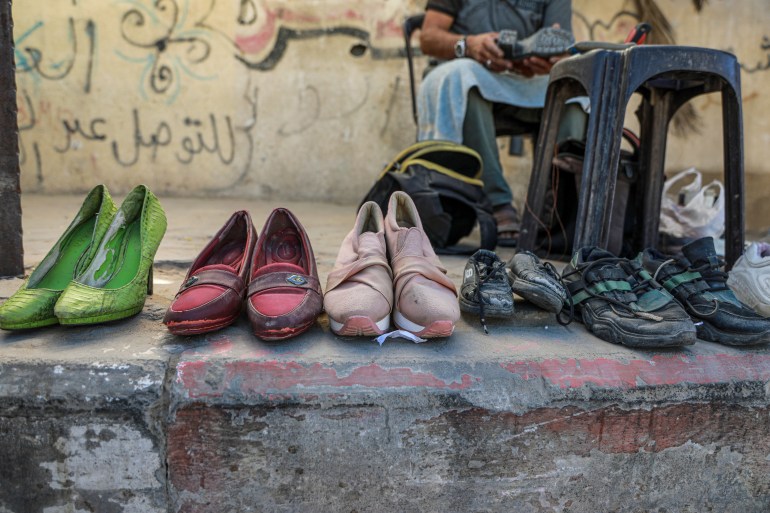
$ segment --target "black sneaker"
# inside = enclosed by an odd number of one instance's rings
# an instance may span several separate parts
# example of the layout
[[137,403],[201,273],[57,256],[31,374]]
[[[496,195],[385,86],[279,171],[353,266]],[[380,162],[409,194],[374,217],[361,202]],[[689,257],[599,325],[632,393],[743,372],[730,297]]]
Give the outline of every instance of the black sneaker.
[[694,344],[696,338],[695,328],[688,315],[670,294],[654,281],[649,273],[637,262],[617,257],[606,251],[596,247],[586,247],[577,251],[563,272],[562,277],[572,298],[577,316],[592,333],[606,341],[631,347],[646,348],[677,347]]
[[759,315],[737,299],[726,283],[728,275],[721,270],[724,263],[716,254],[712,237],[706,237],[687,244],[682,248],[683,256],[674,258],[665,255],[654,249],[648,249],[638,255],[637,260],[666,289],[672,293],[695,322],[698,338],[727,345],[740,346],[758,344],[770,340],[770,320]]
[[537,256],[530,252],[526,251],[518,253],[512,257],[507,266],[510,271],[512,283],[511,288],[515,293],[533,303],[539,307],[552,313],[559,314],[564,306],[569,300],[566,290],[557,271],[550,262],[541,262]]
[[462,311],[479,315],[484,331],[488,333],[486,325],[486,316],[495,317],[509,317],[513,314],[514,308],[513,296],[507,275],[505,265],[494,252],[481,249],[470,257],[465,267],[463,279],[459,297],[459,306]]

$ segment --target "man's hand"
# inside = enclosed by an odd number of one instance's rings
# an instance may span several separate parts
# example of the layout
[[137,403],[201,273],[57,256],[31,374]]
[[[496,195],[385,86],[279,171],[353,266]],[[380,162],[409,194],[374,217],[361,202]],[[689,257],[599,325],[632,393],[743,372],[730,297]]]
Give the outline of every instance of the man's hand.
[[477,61],[492,71],[498,72],[513,69],[513,63],[505,59],[503,52],[497,44],[498,32],[490,32],[481,34],[468,36],[466,39],[466,55],[471,58]]
[[568,56],[568,55],[553,56],[547,59],[533,56],[522,60],[514,61],[512,64],[512,70],[517,73],[527,77],[531,77],[537,75],[544,75],[549,73],[556,62]]

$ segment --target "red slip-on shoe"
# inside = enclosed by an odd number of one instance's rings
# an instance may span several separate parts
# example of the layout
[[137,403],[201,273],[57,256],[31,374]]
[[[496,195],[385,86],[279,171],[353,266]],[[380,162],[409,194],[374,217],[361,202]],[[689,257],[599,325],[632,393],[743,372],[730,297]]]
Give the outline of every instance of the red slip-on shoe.
[[234,213],[197,257],[190,268],[180,289],[167,311],[163,321],[171,333],[178,335],[191,335],[209,332],[222,328],[234,322],[241,312],[246,290],[246,282],[249,272],[249,265],[257,237],[249,212],[239,211]]
[[269,216],[260,235],[252,260],[247,303],[248,315],[255,335],[264,340],[281,340],[298,335],[311,327],[322,310],[323,298],[314,256],[308,236],[296,217],[287,209],[277,208]]

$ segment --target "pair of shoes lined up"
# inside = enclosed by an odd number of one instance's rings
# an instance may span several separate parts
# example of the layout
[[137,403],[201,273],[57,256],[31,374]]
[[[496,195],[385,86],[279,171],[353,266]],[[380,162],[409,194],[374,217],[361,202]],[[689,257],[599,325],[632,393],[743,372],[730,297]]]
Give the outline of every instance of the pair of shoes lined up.
[[459,299],[460,308],[467,313],[478,315],[484,330],[487,334],[486,317],[506,318],[512,316],[514,311],[513,292],[546,310],[558,315],[569,300],[565,289],[557,272],[549,262],[543,263],[531,252],[519,252],[505,265],[494,252],[481,249],[470,257],[464,269],[463,282]]
[[158,200],[146,186],[140,184],[129,193],[118,209],[114,203],[106,187],[100,184],[88,194],[75,218],[43,260],[22,285],[0,308],[0,328],[10,330],[27,329],[57,324],[70,325],[94,324],[126,318],[139,313],[143,308],[147,295],[152,293],[152,271],[153,259],[165,232],[167,224],[165,214]]
[[168,309],[163,321],[171,332],[178,335],[192,335],[213,331],[232,324],[239,316],[245,302],[254,335],[265,340],[282,340],[302,333],[311,327],[322,310],[322,294],[312,247],[305,231],[297,218],[288,209],[278,208],[271,212],[258,238],[248,211],[236,211],[193,262],[178,293]]
[[632,347],[679,347],[694,344],[697,338],[728,345],[741,346],[763,343],[770,339],[770,320],[760,316],[738,300],[726,284],[727,274],[721,270],[723,263],[717,256],[712,238],[707,236],[682,247],[683,256],[669,257],[653,249],[646,249],[633,260],[623,259],[596,247],[583,248],[576,252],[561,276],[567,284],[578,318],[597,336],[607,341]]
[[430,244],[413,201],[406,193],[396,192],[391,195],[385,218],[376,202],[367,202],[360,208],[354,227],[344,240],[332,271],[328,276],[324,305],[333,332],[343,336],[379,335],[389,331],[391,316],[396,327],[422,337],[446,337],[452,334],[459,315],[456,290]]

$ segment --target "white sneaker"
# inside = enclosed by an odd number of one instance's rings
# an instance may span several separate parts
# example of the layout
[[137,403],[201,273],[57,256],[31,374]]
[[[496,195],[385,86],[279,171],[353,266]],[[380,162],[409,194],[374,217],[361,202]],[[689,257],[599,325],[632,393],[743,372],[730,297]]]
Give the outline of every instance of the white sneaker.
[[729,274],[727,283],[736,296],[740,301],[754,309],[757,313],[766,317],[770,317],[770,244],[760,242],[750,244],[743,255],[738,260]]

